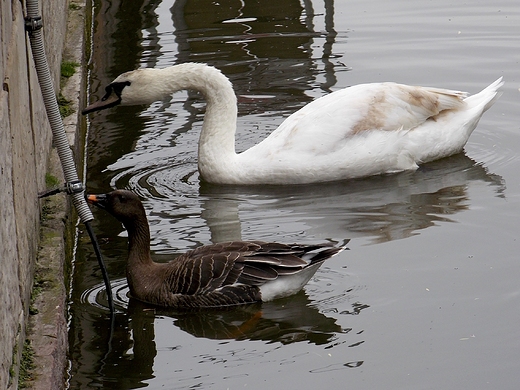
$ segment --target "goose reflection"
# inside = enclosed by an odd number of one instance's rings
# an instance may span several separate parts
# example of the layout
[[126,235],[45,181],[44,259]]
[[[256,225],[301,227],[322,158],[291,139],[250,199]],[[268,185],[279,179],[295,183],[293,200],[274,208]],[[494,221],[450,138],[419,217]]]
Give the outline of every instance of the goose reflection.
[[[318,345],[326,344],[334,339],[337,333],[349,333],[352,328],[343,328],[337,324],[336,319],[322,313],[327,312],[338,312],[333,308],[340,304],[344,308],[350,305],[350,309],[344,310],[339,314],[346,315],[357,315],[370,306],[356,300],[355,288],[347,289],[341,294],[315,301],[311,300],[304,290],[288,297],[267,302],[213,309],[193,310],[179,310],[160,307],[139,301],[130,297],[126,278],[111,281],[118,321],[128,319],[128,326],[118,326],[128,334],[128,328],[134,340],[133,353],[137,353],[138,344],[143,343],[147,349],[154,348],[155,333],[150,327],[156,319],[172,318],[174,326],[196,337],[220,340],[260,340],[270,343],[279,342],[283,344],[305,341]],[[99,284],[83,293],[82,301],[102,311],[108,307],[104,284]],[[155,356],[155,353],[148,352],[144,353],[139,349],[139,354],[145,356]]]
[[[363,331],[340,327],[334,318],[324,315],[320,311],[303,291],[290,297],[267,303],[247,305],[225,309],[194,311],[174,311],[156,307],[128,297],[124,292],[128,290],[121,280],[114,282],[117,312],[112,326],[113,332],[109,339],[110,345],[99,368],[99,372],[107,381],[117,377],[119,388],[135,388],[143,386],[145,381],[154,378],[154,361],[157,355],[156,340],[162,338],[155,326],[156,321],[167,321],[171,319],[177,328],[196,337],[217,340],[235,340],[239,341],[254,340],[287,345],[298,342],[305,342],[317,345],[332,345],[337,339],[338,333],[349,334],[353,345],[363,344]],[[92,289],[85,299],[98,308],[105,306],[103,286]],[[367,305],[356,302],[352,304],[352,310],[341,314],[359,314]],[[124,377],[119,376],[121,371],[126,373]],[[107,329],[109,320],[105,318]],[[350,298],[345,295],[344,300]]]
[[282,344],[288,344],[304,341],[318,345],[326,344],[335,338],[335,333],[344,333],[348,331],[341,328],[334,318],[325,316],[318,309],[311,306],[308,296],[302,291],[292,297],[263,304],[251,305],[229,310],[212,310],[208,311],[176,313],[161,311],[155,312],[160,315],[168,315],[174,319],[174,324],[183,330],[197,337],[222,340],[259,340],[271,343],[278,342]]

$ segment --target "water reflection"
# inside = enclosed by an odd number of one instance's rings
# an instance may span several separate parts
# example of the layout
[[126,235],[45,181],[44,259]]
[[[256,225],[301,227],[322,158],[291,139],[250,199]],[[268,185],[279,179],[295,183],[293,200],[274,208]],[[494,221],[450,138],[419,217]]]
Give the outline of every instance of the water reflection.
[[[284,344],[305,341],[319,345],[327,343],[334,339],[335,334],[343,331],[334,318],[327,317],[309,305],[311,300],[302,292],[290,298],[263,304],[242,306],[224,310],[207,310],[199,312],[171,312],[164,310],[156,310],[156,315],[167,316],[174,319],[173,323],[182,330],[198,337],[220,340],[261,340],[269,343],[278,342]],[[137,310],[146,310],[146,305],[131,299],[129,309],[130,316]]]
[[[91,378],[90,386],[97,382],[109,387],[117,382],[117,388],[136,388],[144,386],[147,380],[154,378],[154,361],[157,356],[161,335],[155,331],[155,322],[172,320],[175,327],[196,337],[217,340],[234,340],[238,341],[255,340],[286,345],[298,342],[305,342],[332,348],[336,345],[339,334],[347,335],[351,347],[363,344],[362,330],[353,331],[353,328],[342,328],[334,318],[321,313],[319,307],[333,306],[351,299],[350,294],[352,290],[348,290],[340,297],[332,297],[327,300],[312,302],[303,291],[290,297],[267,303],[246,305],[225,309],[193,311],[174,311],[155,307],[127,297],[128,287],[124,278],[112,282],[115,298],[116,313],[111,322],[107,317],[107,304],[104,286],[100,284],[86,292],[81,300],[100,312],[92,320],[98,329],[103,329],[95,338],[96,345],[103,345],[105,339],[107,345],[98,352],[101,356],[95,365],[99,377]],[[353,302],[350,310],[344,310],[341,315],[356,315],[370,306],[359,302]],[[96,347],[85,339],[84,347],[88,349]],[[173,328],[168,332],[176,332]],[[206,353],[211,356],[209,349]]]
[[[132,189],[143,196],[152,227],[154,260],[212,241],[248,238],[288,241],[358,238],[376,243],[409,237],[441,221],[458,221],[457,215],[472,207],[475,186],[488,187],[479,192],[501,197],[505,187],[503,180],[463,154],[426,165],[416,172],[324,185],[287,188],[238,188],[201,185],[196,166],[197,142],[205,106],[200,96],[189,94],[147,107],[122,107],[97,113],[90,124],[87,179],[89,191],[104,192],[115,186]],[[251,363],[237,373],[251,372],[259,362],[274,372],[292,357],[300,362],[304,353],[325,355],[322,350],[336,348],[333,362],[308,363],[314,374],[362,366],[358,354],[373,360],[385,344],[376,345],[374,356],[364,345],[377,344],[377,336],[365,334],[356,321],[368,316],[367,303],[359,301],[340,271],[320,270],[319,283],[305,288],[311,299],[303,292],[287,300],[204,314],[161,312],[128,299],[125,275],[126,239],[115,235],[122,230],[118,221],[94,209],[96,231],[103,239],[103,249],[116,296],[117,313],[111,325],[97,263],[87,240],[78,243],[71,294],[70,323],[71,388],[136,388],[151,385],[173,388],[168,376],[174,363],[162,371],[163,377],[152,380],[162,365],[178,360],[198,367],[203,359],[212,365],[207,374],[218,389],[227,383],[219,379],[226,367],[214,365],[213,361],[231,359],[236,344]],[[304,0],[243,2],[238,0],[165,2],[157,0],[109,1],[94,0],[92,57],[90,63],[89,95],[98,100],[103,95],[103,87],[121,72],[141,67],[161,67],[188,61],[206,62],[221,68],[232,81],[239,100],[238,152],[263,139],[283,118],[316,97],[335,88],[337,78],[350,69],[337,58],[353,58],[346,41],[349,21],[344,11],[341,24],[335,23],[333,1],[315,2]],[[408,37],[402,36],[393,47],[401,50],[399,58],[390,58],[386,44],[366,48],[378,68],[388,58],[401,65]],[[264,358],[264,344],[283,346],[285,356]],[[194,335],[199,343],[165,343],[169,336]],[[198,370],[181,384],[186,388],[203,387]],[[295,369],[296,375],[311,379],[302,368]],[[479,154],[490,160],[485,144]],[[375,30],[388,27],[383,18]],[[377,48],[388,54],[372,57]],[[341,42],[341,56],[335,54]],[[385,334],[380,326],[375,332]]]
[[[220,340],[232,339],[237,340],[260,340],[285,344],[301,341],[306,341],[318,345],[325,344],[331,341],[337,333],[348,333],[351,329],[343,329],[337,324],[335,319],[322,314],[328,312],[337,312],[334,306],[345,303],[351,306],[351,310],[343,310],[341,314],[356,315],[370,306],[356,301],[351,304],[353,289],[346,290],[340,295],[312,302],[303,290],[292,296],[270,302],[236,306],[228,308],[210,309],[188,311],[184,310],[172,310],[154,306],[137,300],[130,297],[126,279],[116,279],[111,284],[114,295],[114,304],[118,315],[126,313],[129,317],[131,322],[143,316],[148,317],[149,313],[158,318],[171,317],[178,328],[197,337]],[[105,286],[101,283],[84,292],[81,299],[84,304],[88,304],[102,312],[108,309]]]
[[[301,231],[307,236],[340,240],[347,237],[368,237],[373,244],[409,237],[437,223],[452,221],[452,216],[469,208],[472,203],[468,188],[474,183],[487,183],[496,196],[502,197],[505,186],[502,178],[488,172],[486,168],[461,153],[454,156],[424,165],[417,171],[336,183],[305,186],[280,187],[276,186],[247,187],[215,186],[199,182],[196,173],[196,162],[189,161],[170,168],[162,167],[156,171],[145,168],[140,172],[134,168],[119,173],[114,180],[113,187],[128,187],[144,196],[155,239],[155,250],[179,247],[189,242],[197,245],[205,243],[199,234],[209,228],[211,242],[243,239],[273,239],[273,231],[279,231],[284,241],[300,239]],[[173,179],[171,175],[182,174],[182,178]]]
[[[306,341],[317,345],[326,344],[334,339],[336,333],[349,333],[352,329],[342,329],[334,319],[321,313],[329,310],[338,311],[331,307],[346,302],[351,306],[351,310],[343,310],[341,314],[356,315],[370,306],[359,302],[349,303],[352,289],[346,290],[343,294],[314,302],[312,302],[303,290],[293,296],[266,303],[242,305],[234,307],[193,311],[171,310],[144,303],[129,297],[126,279],[119,279],[111,282],[114,295],[114,302],[118,315],[126,313],[131,323],[139,323],[148,318],[152,327],[154,318],[172,318],[174,324],[180,329],[197,337],[220,340],[262,340],[270,343],[277,342],[284,344],[302,341]],[[104,284],[99,284],[83,293],[81,301],[105,312],[108,306]],[[139,337],[141,345],[155,345],[150,338],[133,335]],[[147,357],[156,354],[147,352]]]
[[255,215],[269,215],[269,211],[278,210],[281,214],[290,215],[293,223],[298,221],[303,229],[309,234],[320,232],[322,237],[338,237],[338,232],[344,231],[347,237],[361,236],[370,237],[374,244],[408,237],[439,222],[451,222],[451,216],[468,209],[471,203],[468,188],[472,182],[479,181],[490,184],[497,197],[502,197],[505,189],[504,181],[500,176],[491,174],[482,166],[463,154],[424,165],[417,171],[340,183],[299,187],[275,188],[233,189],[221,187],[203,186],[200,192],[209,197],[202,202],[202,215],[212,232],[212,239],[239,239],[240,221],[236,218],[240,206],[239,201],[231,201],[233,192],[241,201],[255,197]]
[[[333,21],[334,9],[332,0],[325,0],[324,31],[317,31],[314,22],[315,13],[311,1],[290,0],[282,2],[265,1],[245,2],[236,0],[228,1],[225,5],[209,0],[196,2],[176,1],[170,9],[174,28],[175,44],[177,45],[176,64],[191,61],[205,62],[223,69],[231,78],[234,84],[245,86],[239,89],[244,110],[254,102],[257,95],[276,96],[278,106],[281,100],[287,109],[300,104],[316,78],[316,73],[324,73],[325,81],[321,83],[321,89],[328,92],[336,82],[334,74],[336,66],[330,61],[334,57],[332,49],[336,35]],[[316,37],[324,40],[322,50],[315,58],[312,46]],[[324,63],[322,70],[318,69],[318,58]],[[246,95],[254,90],[254,96]]]

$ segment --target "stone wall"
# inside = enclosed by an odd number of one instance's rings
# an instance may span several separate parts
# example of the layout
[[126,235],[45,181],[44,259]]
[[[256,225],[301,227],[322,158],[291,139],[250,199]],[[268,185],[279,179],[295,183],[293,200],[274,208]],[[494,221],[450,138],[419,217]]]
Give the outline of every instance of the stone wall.
[[[31,292],[39,243],[41,202],[36,195],[45,188],[45,178],[52,149],[52,134],[48,124],[31,53],[29,41],[24,28],[25,3],[21,1],[0,0],[0,76],[3,85],[0,91],[0,330],[0,389],[17,388],[18,374],[18,364],[26,334]],[[56,90],[59,90],[59,75],[66,30],[68,6],[67,0],[42,1],[43,32],[48,59]],[[64,312],[65,308],[59,306],[58,311]]]

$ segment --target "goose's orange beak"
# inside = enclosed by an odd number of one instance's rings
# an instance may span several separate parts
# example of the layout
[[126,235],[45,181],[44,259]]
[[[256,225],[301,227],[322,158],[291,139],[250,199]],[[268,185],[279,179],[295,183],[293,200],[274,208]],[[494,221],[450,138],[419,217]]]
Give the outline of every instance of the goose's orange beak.
[[106,194],[97,194],[99,195],[93,194],[86,194],[85,197],[88,203],[93,204],[98,207],[105,209],[106,208],[106,204],[107,198]]

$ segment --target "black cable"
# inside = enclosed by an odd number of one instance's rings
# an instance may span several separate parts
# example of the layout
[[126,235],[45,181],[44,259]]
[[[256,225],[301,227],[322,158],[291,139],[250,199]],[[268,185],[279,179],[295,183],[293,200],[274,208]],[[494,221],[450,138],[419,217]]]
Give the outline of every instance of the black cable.
[[114,314],[115,311],[113,301],[112,291],[108,275],[102,256],[97,238],[93,231],[90,221],[86,221],[85,224],[87,231],[89,235],[96,254],[97,260],[98,258],[98,263],[101,269],[102,275],[106,288],[107,297],[108,301],[108,304],[111,314]]

